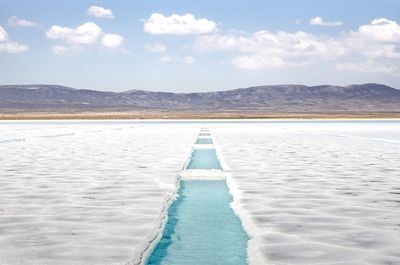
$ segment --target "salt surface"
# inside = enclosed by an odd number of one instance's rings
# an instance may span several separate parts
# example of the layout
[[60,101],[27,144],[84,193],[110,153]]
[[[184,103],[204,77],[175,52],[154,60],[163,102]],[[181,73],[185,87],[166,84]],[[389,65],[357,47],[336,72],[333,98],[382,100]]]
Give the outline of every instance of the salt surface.
[[169,202],[175,195],[178,174],[191,150],[191,144],[198,131],[198,125],[136,123],[122,122],[0,122],[0,264],[120,264],[141,262],[143,258],[141,254],[160,232]]
[[233,207],[239,215],[252,238],[249,242],[249,260],[251,264],[400,264],[400,145],[394,143],[400,141],[400,122],[385,123],[367,122],[343,122],[283,123],[275,123],[216,125],[210,126],[226,162],[230,168],[228,183],[235,199]]
[[[156,243],[168,205],[175,193],[177,177],[191,151],[191,144],[198,133],[199,123],[88,122],[1,122],[0,128],[0,264],[117,264],[143,261],[141,254],[151,241]],[[211,129],[223,158],[220,165],[230,173],[227,180],[234,197],[233,207],[251,236],[248,252],[250,264],[400,264],[400,122],[263,122],[257,123],[211,122],[200,124]]]

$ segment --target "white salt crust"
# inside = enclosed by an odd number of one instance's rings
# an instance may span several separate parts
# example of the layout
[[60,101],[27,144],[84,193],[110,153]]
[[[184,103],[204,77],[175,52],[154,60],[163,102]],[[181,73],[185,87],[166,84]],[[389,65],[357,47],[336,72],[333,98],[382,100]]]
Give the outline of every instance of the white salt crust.
[[142,264],[162,233],[170,203],[174,200],[180,171],[191,150],[191,145],[198,132],[199,125],[136,123],[123,121],[101,122],[86,121],[78,122],[52,121],[54,122],[0,122],[0,264]]
[[209,126],[218,142],[223,158],[230,167],[227,177],[227,182],[234,199],[231,205],[242,221],[245,229],[251,237],[248,247],[248,264],[400,264],[400,185],[400,145],[394,143],[400,140],[400,123],[382,124],[329,122],[325,123],[267,123],[261,124],[214,124]]
[[[0,123],[0,238],[0,264],[142,264],[160,238],[166,221],[168,208],[174,199],[179,181],[178,175],[191,152],[190,145],[198,134],[199,124],[162,124],[118,122],[61,122],[4,122]],[[399,179],[400,123],[378,125],[365,123],[280,123],[244,123],[205,124],[212,132],[217,154],[225,171],[215,172],[213,178],[226,177],[230,191],[234,198],[232,206],[250,236],[248,255],[250,264],[400,264],[399,207],[400,186]]]

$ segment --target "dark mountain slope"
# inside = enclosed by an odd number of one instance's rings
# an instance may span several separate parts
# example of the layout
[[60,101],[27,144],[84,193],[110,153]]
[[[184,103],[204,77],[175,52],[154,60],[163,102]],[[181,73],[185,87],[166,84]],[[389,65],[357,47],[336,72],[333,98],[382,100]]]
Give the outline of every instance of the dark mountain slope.
[[370,83],[361,85],[339,86],[324,85],[318,86],[288,85],[281,85],[261,86],[214,92],[194,93],[180,93],[154,92],[139,90],[134,90],[123,92],[107,92],[83,89],[77,89],[53,85],[6,85],[0,86],[0,110],[4,112],[27,111],[94,111],[151,109],[152,110],[178,110],[239,111],[299,112],[360,111],[395,112],[400,111],[400,90],[383,85]]

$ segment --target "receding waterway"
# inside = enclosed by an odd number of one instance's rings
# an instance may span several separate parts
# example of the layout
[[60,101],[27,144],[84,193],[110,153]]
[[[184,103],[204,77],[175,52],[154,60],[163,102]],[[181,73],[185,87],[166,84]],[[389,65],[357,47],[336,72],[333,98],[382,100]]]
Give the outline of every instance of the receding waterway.
[[199,264],[240,265],[247,264],[246,259],[247,259],[246,252],[248,237],[241,225],[240,221],[235,215],[229,205],[232,199],[229,193],[228,188],[224,180],[184,180],[180,182],[179,196],[169,209],[168,220],[161,240],[147,261],[147,265],[164,264],[178,265]]
[[215,149],[193,149],[192,155],[190,160],[186,168],[191,170],[194,169],[222,169],[220,162],[217,156],[216,151]]
[[196,144],[213,144],[213,142],[211,138],[198,138],[196,142]]
[[[242,265],[247,264],[247,242],[249,238],[243,229],[240,221],[234,213],[230,206],[232,199],[225,181],[212,179],[208,180],[181,180],[177,199],[171,206],[168,212],[168,220],[161,239],[146,263],[150,265],[159,264],[181,265],[194,264]],[[192,171],[200,170],[202,177],[207,176],[207,170],[217,169],[222,170],[215,148],[194,148],[185,169]],[[212,138],[205,138],[199,137],[195,144],[213,144]]]

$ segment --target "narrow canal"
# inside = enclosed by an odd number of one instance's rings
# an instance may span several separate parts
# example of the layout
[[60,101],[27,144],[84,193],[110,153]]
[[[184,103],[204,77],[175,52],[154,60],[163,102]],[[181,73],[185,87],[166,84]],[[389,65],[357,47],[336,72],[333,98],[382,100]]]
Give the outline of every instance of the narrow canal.
[[[239,265],[247,264],[247,253],[246,253],[248,237],[239,220],[230,207],[231,198],[225,180],[209,178],[204,180],[204,170],[221,170],[222,175],[223,170],[212,140],[212,136],[206,129],[202,129],[200,133],[184,171],[192,171],[200,170],[202,175],[201,180],[192,179],[188,180],[181,179],[177,198],[168,210],[168,220],[161,239],[149,257],[146,264],[151,265],[159,264],[168,265],[198,264]],[[205,149],[195,147],[202,144],[207,145]]]

